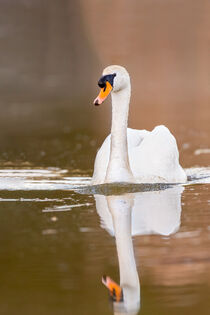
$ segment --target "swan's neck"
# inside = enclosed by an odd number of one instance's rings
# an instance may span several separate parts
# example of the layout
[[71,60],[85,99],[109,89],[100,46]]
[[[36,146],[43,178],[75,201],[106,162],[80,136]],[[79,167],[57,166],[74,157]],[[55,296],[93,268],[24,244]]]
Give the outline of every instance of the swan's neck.
[[110,153],[105,182],[133,182],[134,178],[130,168],[129,160],[128,155],[127,132],[128,117],[130,97],[130,83],[128,86],[122,90],[117,92],[112,92],[112,115],[111,138],[111,142]]

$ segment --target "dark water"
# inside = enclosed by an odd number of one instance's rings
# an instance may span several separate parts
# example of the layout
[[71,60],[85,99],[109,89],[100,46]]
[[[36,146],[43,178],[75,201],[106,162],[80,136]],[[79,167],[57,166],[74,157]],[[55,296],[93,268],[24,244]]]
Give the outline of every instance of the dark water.
[[[210,271],[210,189],[208,178],[184,187],[178,186],[160,191],[141,192],[117,194],[116,189],[113,196],[111,189],[105,196],[102,191],[94,191],[95,195],[80,188],[90,181],[83,173],[73,178],[71,171],[57,169],[3,168],[0,173],[0,238],[1,292],[0,314],[113,314],[164,314],[208,314],[210,305],[209,299]],[[105,273],[123,286],[125,302],[111,303],[107,289],[102,285],[101,278]],[[209,169],[203,169],[200,173],[208,175]],[[133,254],[133,248],[135,253],[135,261]]]

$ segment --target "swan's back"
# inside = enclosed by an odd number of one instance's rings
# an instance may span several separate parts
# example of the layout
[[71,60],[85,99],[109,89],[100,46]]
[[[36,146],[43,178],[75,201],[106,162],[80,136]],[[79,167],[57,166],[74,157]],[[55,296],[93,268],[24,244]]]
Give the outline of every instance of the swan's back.
[[179,163],[179,154],[177,146],[176,140],[167,127],[162,125],[156,127],[150,132],[145,136],[143,140],[137,148],[133,148],[129,155],[130,163],[132,171],[138,179],[142,182],[163,182],[180,183],[186,181],[186,175]]

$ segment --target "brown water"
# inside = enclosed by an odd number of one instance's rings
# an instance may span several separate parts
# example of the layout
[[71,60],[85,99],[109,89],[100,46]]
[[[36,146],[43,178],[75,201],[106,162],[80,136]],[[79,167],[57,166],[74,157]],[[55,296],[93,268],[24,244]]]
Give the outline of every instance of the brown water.
[[[202,179],[200,183],[188,185],[184,187],[178,186],[160,191],[140,192],[131,193],[131,189],[112,189],[99,190],[88,191],[81,188],[89,182],[89,177],[85,177],[84,172],[73,177],[73,172],[54,168],[49,169],[2,167],[0,174],[0,227],[1,293],[0,314],[100,314],[138,314],[200,314],[204,315],[209,313],[210,257],[209,251],[210,241],[210,192],[209,179]],[[140,292],[134,288],[127,301],[112,304],[108,296],[107,290],[101,282],[102,275],[106,274],[119,283],[126,274],[122,261],[129,266],[129,275],[134,274],[137,265]],[[209,169],[204,169],[199,173],[203,176],[209,174]],[[114,235],[118,223],[117,248]],[[132,262],[132,247],[135,253],[135,261]],[[125,249],[120,253],[120,241]],[[121,280],[119,276],[119,262],[121,266]],[[130,241],[132,234],[133,246]]]

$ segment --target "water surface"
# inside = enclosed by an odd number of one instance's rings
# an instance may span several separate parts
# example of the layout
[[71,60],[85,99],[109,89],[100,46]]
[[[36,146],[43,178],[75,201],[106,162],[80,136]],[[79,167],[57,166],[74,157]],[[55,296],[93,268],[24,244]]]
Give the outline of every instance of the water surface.
[[[132,241],[128,248],[130,252],[121,259],[131,260],[132,248],[135,254],[135,263],[131,268],[136,268],[139,280],[139,299],[136,303],[132,313],[127,308],[127,314],[172,314],[208,314],[209,307],[210,263],[210,189],[207,169],[200,169],[199,178],[184,187],[178,186],[159,191],[135,192],[116,194],[109,193],[104,196],[103,191],[85,192],[80,189],[90,181],[89,176],[72,176],[71,172],[57,168],[34,169],[30,168],[11,168],[1,168],[0,177],[0,192],[1,286],[1,299],[0,310],[1,314],[111,314],[115,311],[124,315],[127,303],[116,304],[110,301],[108,292],[101,282],[102,275],[107,274],[119,284],[123,275],[122,267],[115,235],[116,222],[127,222],[126,213],[130,216],[130,225],[126,227],[122,225],[118,237],[130,236]],[[131,306],[134,299],[132,293],[129,302]],[[119,217],[115,223],[115,213]],[[187,173],[196,173],[193,169]],[[127,204],[129,208],[123,208]]]

